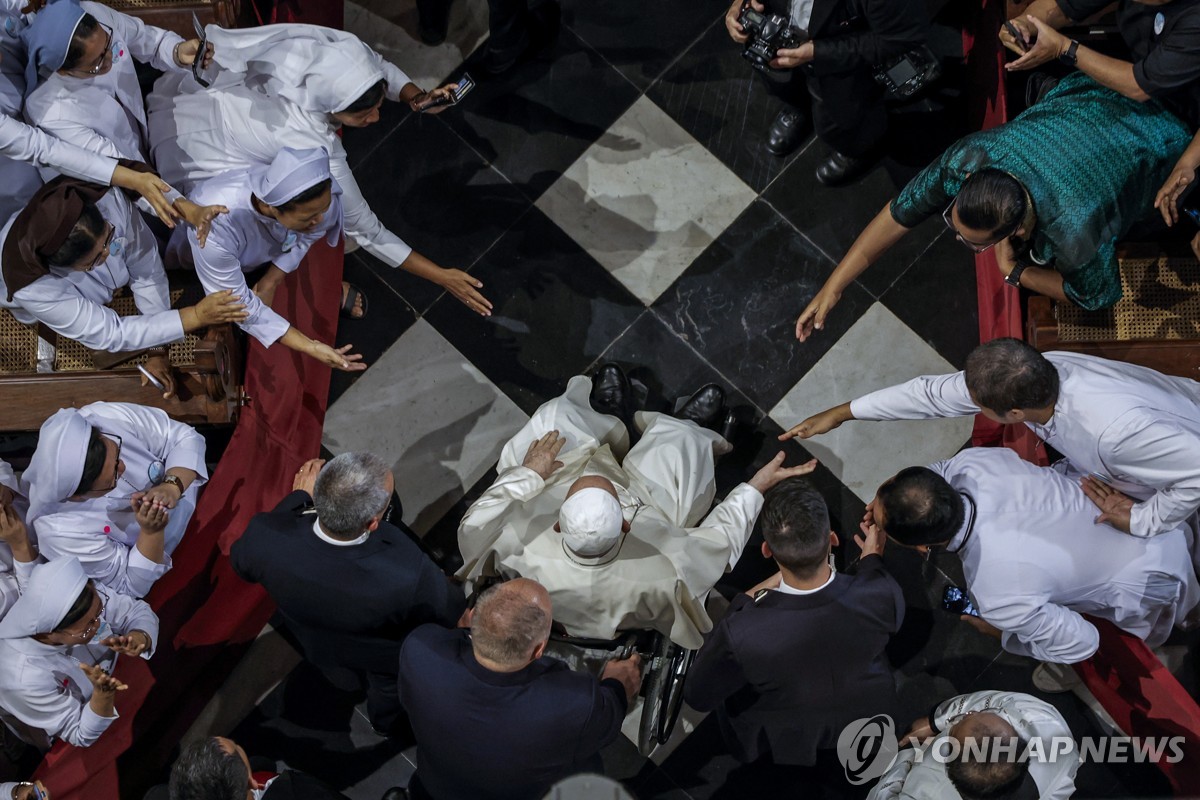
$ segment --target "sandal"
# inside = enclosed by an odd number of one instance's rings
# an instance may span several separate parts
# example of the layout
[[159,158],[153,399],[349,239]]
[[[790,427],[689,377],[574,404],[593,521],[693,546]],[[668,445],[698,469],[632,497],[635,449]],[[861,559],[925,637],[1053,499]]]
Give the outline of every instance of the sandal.
[[[345,292],[345,296],[339,310],[339,316],[346,319],[359,320],[366,318],[368,307],[368,299],[364,292],[352,283],[344,282]],[[357,317],[353,315],[353,311],[357,303],[359,298],[361,298],[361,303],[362,315]]]

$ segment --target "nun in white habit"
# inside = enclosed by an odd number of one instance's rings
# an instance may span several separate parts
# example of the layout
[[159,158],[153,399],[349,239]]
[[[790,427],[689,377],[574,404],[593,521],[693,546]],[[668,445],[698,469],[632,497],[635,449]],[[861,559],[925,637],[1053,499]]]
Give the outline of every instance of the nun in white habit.
[[[359,355],[349,353],[349,346],[337,349],[307,337],[271,308],[273,294],[284,277],[297,269],[313,243],[322,239],[334,247],[342,236],[342,194],[340,186],[332,179],[328,154],[324,147],[301,150],[282,148],[269,165],[230,172],[199,182],[192,190],[193,198],[206,198],[200,202],[229,208],[229,212],[215,219],[203,248],[194,230],[176,229],[168,246],[168,261],[194,267],[206,292],[230,291],[246,308],[247,318],[238,324],[266,348],[277,342],[313,357],[334,368],[351,371],[366,369]],[[268,271],[251,291],[245,274],[269,263]]]
[[6,461],[0,460],[0,620],[16,601],[25,585],[34,566],[42,561],[30,539],[25,521],[28,509],[28,501],[22,488],[11,467]]
[[191,427],[170,419],[164,411],[134,404],[99,402],[76,409],[61,409],[42,425],[37,448],[24,477],[29,487],[30,507],[29,517],[41,552],[50,560],[68,556],[78,558],[89,577],[119,592],[141,598],[172,565],[170,554],[181,539],[193,513],[199,489],[207,480],[204,439]]
[[66,557],[35,567],[23,595],[0,623],[0,717],[27,742],[46,751],[58,738],[78,747],[91,746],[118,716],[114,706],[115,694],[126,686],[110,675],[119,653],[150,659],[158,637],[159,620],[147,604],[91,583],[77,559]]
[[220,70],[209,89],[201,89],[189,78],[170,74],[159,80],[147,102],[152,157],[167,180],[188,192],[197,181],[233,170],[268,164],[283,147],[303,149],[325,147],[330,154],[332,176],[342,188],[346,235],[389,266],[402,268],[444,288],[477,313],[488,316],[492,305],[478,290],[483,284],[462,270],[442,268],[416,251],[383,225],[368,205],[352,173],[337,131],[344,125],[363,128],[379,120],[378,109],[384,99],[406,102],[416,111],[450,90],[445,87],[424,93],[399,69],[351,34],[308,24],[281,24],[241,30],[226,30],[210,25],[206,30],[216,49],[214,64]]

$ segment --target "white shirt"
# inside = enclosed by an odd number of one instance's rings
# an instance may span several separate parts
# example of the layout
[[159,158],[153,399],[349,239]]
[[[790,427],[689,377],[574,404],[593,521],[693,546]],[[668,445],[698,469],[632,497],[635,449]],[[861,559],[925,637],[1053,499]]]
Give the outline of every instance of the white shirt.
[[837,573],[831,568],[829,577],[821,586],[811,589],[801,589],[794,587],[781,579],[780,585],[776,590],[782,593],[792,595],[809,595],[814,594],[828,587],[834,580]]
[[1096,509],[1077,484],[1054,469],[1034,466],[1007,448],[982,447],[969,449],[929,467],[975,502],[973,527],[969,502],[966,523],[947,548],[961,559],[968,592],[983,619],[1002,631],[1002,645],[1007,651],[1049,662],[1075,663],[1092,656],[1099,644],[1098,630],[1080,615],[1089,614],[1108,621],[1155,646],[1165,640],[1173,628],[1200,600],[1200,589],[1189,558],[1187,535],[1182,527],[1142,541],[1095,523]]
[[[1184,378],[1172,377],[1135,365],[1067,352],[1050,352],[1043,354],[1058,370],[1061,388],[1052,419],[1044,426],[1026,423],[1035,434],[1066,457],[1081,474],[1096,473],[1113,486],[1141,501],[1132,510],[1131,533],[1142,538],[1173,530],[1200,507],[1200,383]],[[855,419],[872,420],[921,419],[974,415],[980,410],[968,393],[963,372],[939,376],[926,376],[858,398],[850,404]]]
[[[916,748],[906,748],[900,751],[894,764],[872,789],[867,800],[940,800],[959,797],[947,774],[945,764],[931,755],[935,748],[949,746],[937,744],[940,740],[948,737],[952,719],[965,713],[985,711],[997,714],[1015,728],[1019,736],[1026,741],[1042,740],[1041,752],[1052,753],[1052,740],[1058,737],[1072,738],[1072,733],[1065,719],[1052,705],[1028,694],[998,691],[981,691],[955,697],[939,705],[930,721],[941,732],[927,744],[920,760]],[[1068,800],[1075,792],[1074,780],[1079,764],[1077,753],[1059,755],[1055,760],[1030,758],[1028,771],[1039,791],[1040,800]]]
[[180,466],[198,473],[170,514],[167,531],[167,554],[177,544],[194,510],[199,489],[207,480],[204,439],[190,426],[170,419],[164,411],[134,404],[97,402],[79,409],[91,425],[102,433],[122,437],[121,458],[126,467],[115,488],[102,497],[82,500],[66,500],[32,520],[39,546],[47,560],[66,555],[76,556],[89,577],[120,592],[138,597],[145,595],[156,580],[169,570],[172,562],[168,554],[161,565],[148,559],[134,546],[140,532],[130,500],[133,494],[152,487],[149,477],[151,465],[158,461],[166,470]]
[[161,71],[190,73],[190,69],[174,64],[173,49],[184,40],[175,33],[146,24],[139,19],[115,11],[101,4],[85,0],[79,5],[112,31],[112,68],[103,75],[80,77],[52,73],[26,98],[25,115],[28,121],[50,134],[86,150],[117,158],[125,158],[150,163],[145,110],[134,62],[141,61]]
[[[79,664],[101,664],[110,669],[117,656],[105,646],[83,644],[65,646],[42,644],[31,638],[0,640],[0,716],[27,742],[44,750],[58,738],[78,747],[87,747],[94,743],[119,715],[101,717],[91,710],[89,702],[94,688]],[[146,603],[123,595],[104,586],[96,585],[104,606],[103,617],[119,636],[138,629],[150,635],[152,647],[140,656],[149,660],[158,642],[158,618]]]
[[359,545],[364,543],[369,539],[370,531],[366,531],[358,537],[352,540],[341,540],[331,537],[322,530],[318,519],[314,519],[313,526],[313,531],[316,536],[323,541],[329,544],[342,547]]
[[815,0],[792,0],[790,12],[791,24],[800,31],[807,33]]
[[[118,352],[162,345],[183,338],[184,332],[180,312],[170,309],[169,286],[153,234],[144,220],[120,190],[110,190],[97,204],[103,218],[114,226],[113,241],[117,249],[101,264],[88,271],[52,267],[50,273],[13,294],[13,302],[7,300],[8,290],[0,273],[0,307],[8,308],[19,321],[28,324],[42,322],[61,335],[99,351]],[[128,284],[140,314],[123,318],[105,304],[111,301],[115,289]],[[0,248],[9,234],[15,219],[15,215],[0,232]]]
[[283,336],[291,326],[287,320],[264,303],[246,282],[245,274],[269,262],[287,274],[297,268],[313,243],[341,229],[343,212],[340,192],[334,189],[330,207],[317,227],[304,233],[289,230],[278,222],[257,212],[251,202],[250,178],[244,169],[199,182],[191,193],[193,201],[202,205],[220,204],[229,207],[229,213],[218,216],[213,222],[204,247],[200,247],[194,229],[189,226],[177,226],[168,245],[168,258],[194,267],[206,293],[210,294],[227,289],[233,290],[250,315],[238,325],[267,347]]
[[79,148],[15,119],[0,114],[0,155],[16,160],[55,170],[69,176],[105,185],[110,184],[117,163],[115,159]]
[[[159,81],[147,101],[152,155],[163,179],[188,193],[196,182],[230,171],[269,164],[283,147],[302,149],[325,147],[330,154],[330,170],[343,192],[345,234],[377,258],[395,268],[409,257],[413,249],[381,223],[367,203],[347,162],[346,153],[330,115],[305,111],[283,98],[267,96],[253,88],[219,78],[209,90],[190,91],[185,77],[167,76]],[[400,90],[411,81],[401,70],[379,57],[388,85],[388,99],[398,100]]]

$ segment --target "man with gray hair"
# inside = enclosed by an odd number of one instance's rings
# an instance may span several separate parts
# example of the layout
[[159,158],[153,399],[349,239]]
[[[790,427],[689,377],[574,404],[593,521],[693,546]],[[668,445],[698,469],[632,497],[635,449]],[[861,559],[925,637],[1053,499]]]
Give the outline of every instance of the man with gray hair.
[[304,463],[294,478],[293,491],[272,511],[256,515],[231,550],[231,562],[237,574],[245,580],[261,584],[271,596],[288,628],[299,642],[307,659],[318,666],[351,668],[366,677],[369,720],[378,732],[388,734],[401,716],[396,689],[396,666],[400,646],[408,632],[423,623],[454,625],[466,607],[463,595],[403,531],[382,519],[395,489],[390,465],[371,453],[344,453],[326,463],[318,458]]
[[598,678],[589,673],[571,671],[565,663],[543,655],[552,625],[551,597],[543,586],[528,579],[515,579],[484,590],[465,621],[470,629],[449,630],[428,624],[414,631],[402,646],[399,663],[399,690],[416,738],[419,770],[408,786],[414,800],[433,798],[471,798],[475,800],[510,800],[542,797],[555,782],[580,771],[601,771],[600,750],[618,737],[626,711],[639,689],[641,661],[638,655],[608,662]]

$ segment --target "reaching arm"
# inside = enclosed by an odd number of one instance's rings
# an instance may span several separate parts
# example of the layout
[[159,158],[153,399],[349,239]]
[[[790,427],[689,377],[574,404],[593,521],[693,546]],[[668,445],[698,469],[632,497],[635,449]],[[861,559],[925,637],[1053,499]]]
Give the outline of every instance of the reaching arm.
[[162,562],[157,562],[148,557],[137,547],[128,547],[94,530],[96,519],[81,519],[79,515],[67,512],[42,517],[33,522],[40,548],[47,560],[71,555],[80,561],[86,574],[95,581],[131,597],[144,597],[157,579],[171,569],[172,562],[169,556],[162,554]]
[[481,556],[489,550],[503,529],[505,512],[511,504],[525,502],[539,494],[545,487],[545,480],[530,467],[516,466],[501,474],[495,483],[476,500],[467,511],[459,525],[458,534],[459,547],[464,561],[460,574],[467,574]]

